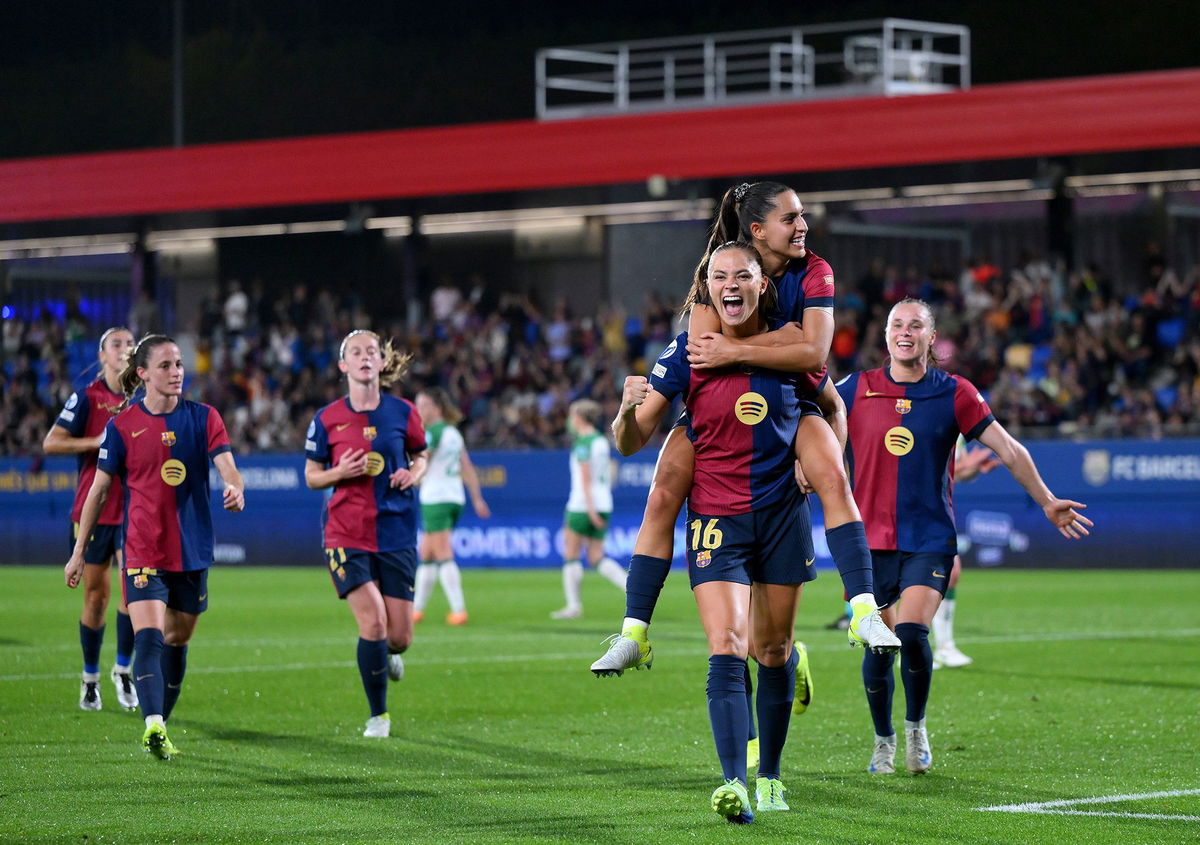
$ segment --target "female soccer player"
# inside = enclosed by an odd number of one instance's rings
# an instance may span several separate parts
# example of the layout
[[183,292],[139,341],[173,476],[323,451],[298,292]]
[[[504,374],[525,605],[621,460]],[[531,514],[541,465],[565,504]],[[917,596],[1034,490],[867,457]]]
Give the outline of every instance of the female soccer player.
[[123,590],[134,632],[135,650],[134,679],[146,726],[142,741],[145,750],[164,760],[177,752],[164,727],[180,695],[186,667],[187,646],[208,598],[207,577],[213,558],[214,540],[209,502],[209,460],[215,465],[224,483],[223,502],[225,509],[238,513],[244,509],[243,480],[236,469],[224,423],[215,408],[182,398],[184,368],[179,348],[170,337],[149,334],[137,344],[119,381],[126,403],[140,387],[145,396],[122,411],[107,423],[94,479],[82,509],[77,540],[64,572],[68,587],[76,587],[84,571],[84,550],[111,491],[114,475],[123,482],[126,500]]
[[[1076,512],[1086,505],[1055,497],[1042,480],[1027,450],[995,420],[985,399],[968,380],[936,368],[931,349],[936,336],[933,312],[925,302],[906,298],[892,307],[884,330],[890,360],[885,367],[849,375],[836,386],[847,405],[849,437],[847,451],[855,495],[864,514],[873,561],[876,598],[901,641],[902,675],[907,711],[905,724],[907,768],[916,775],[928,771],[933,762],[924,719],[932,678],[932,657],[928,640],[929,625],[945,591],[956,551],[957,535],[952,508],[953,458],[958,434],[978,440],[992,450],[1065,537],[1076,540],[1086,535],[1093,522]],[[861,671],[876,734],[869,772],[893,773],[896,741],[891,721],[894,654],[866,653]]]
[[565,511],[563,532],[564,562],[562,572],[565,606],[550,615],[556,619],[574,619],[582,616],[581,584],[584,574],[582,555],[585,548],[589,565],[624,592],[626,584],[626,573],[620,565],[604,554],[604,546],[613,505],[610,449],[607,437],[597,428],[601,407],[593,400],[581,398],[568,407],[567,426],[573,438],[570,456],[571,489]]
[[[70,547],[74,549],[82,510],[96,470],[98,452],[107,423],[117,412],[125,400],[120,391],[120,377],[134,343],[132,333],[124,327],[112,327],[104,332],[99,343],[100,375],[81,392],[72,394],[43,440],[43,449],[48,454],[76,454],[78,462],[78,484],[71,514],[72,528]],[[115,558],[120,569],[123,496],[120,483],[117,479],[84,549],[83,606],[78,629],[84,658],[79,703],[83,710],[101,710],[102,702],[99,687],[99,664],[111,587],[110,565]],[[130,673],[134,642],[134,635],[126,604],[122,596],[117,611],[117,654],[110,676],[115,686],[118,703],[127,711],[138,708],[137,694]]]
[[341,343],[337,367],[348,377],[349,393],[318,411],[307,432],[305,478],[310,489],[334,489],[323,514],[325,556],[338,597],[347,601],[359,628],[357,660],[370,712],[363,736],[378,738],[390,736],[390,720],[387,710],[387,681],[403,677],[402,654],[411,643],[413,623],[412,605],[416,559],[416,527],[417,499],[414,487],[427,471],[426,438],[420,418],[411,402],[382,392],[405,374],[410,357],[393,351],[390,343],[382,345],[374,331],[354,330]]
[[[870,558],[860,514],[852,496],[841,458],[841,408],[834,391],[826,390],[826,360],[832,339],[833,274],[827,262],[807,248],[803,205],[794,190],[773,181],[731,187],[722,199],[704,257],[700,262],[684,309],[690,309],[688,360],[697,369],[750,365],[805,375],[807,397],[834,404],[823,408],[827,420],[805,416],[794,444],[805,473],[801,483],[818,494],[823,507],[828,545],[854,610],[848,636],[852,645],[895,650],[900,643],[880,619],[872,591]],[[674,427],[660,453],[629,571],[626,618],[620,635],[591,669],[599,675],[650,664],[653,657],[646,630],[670,566],[674,525],[692,476],[693,456],[684,425]],[[767,315],[771,331],[746,338],[725,336],[707,297],[705,275],[711,254],[718,245],[736,239],[751,243],[760,253],[763,271],[773,279],[779,302]]]
[[[747,823],[754,819],[745,785],[748,717],[745,661],[752,648],[759,665],[757,708],[761,754],[757,782],[757,810],[787,810],[779,767],[793,701],[798,654],[792,641],[802,584],[815,576],[806,499],[800,493],[793,476],[793,444],[801,415],[821,413],[812,402],[802,399],[799,379],[785,373],[751,367],[694,369],[688,365],[685,332],[661,355],[648,380],[634,375],[626,378],[621,410],[613,425],[619,452],[628,456],[644,446],[677,395],[684,396],[694,445],[695,469],[688,495],[687,531],[689,576],[710,649],[707,691],[710,720],[725,782],[712,793],[712,808],[731,821]],[[707,293],[728,336],[744,339],[767,330],[759,303],[770,288],[753,245],[730,242],[715,249],[707,266]]]
[[420,508],[423,533],[420,546],[420,564],[416,574],[413,621],[420,622],[436,581],[440,580],[450,607],[445,623],[455,626],[465,625],[468,621],[459,568],[454,558],[452,532],[462,513],[465,502],[464,486],[469,491],[475,512],[482,519],[490,518],[490,510],[482,495],[479,479],[456,424],[463,418],[444,389],[433,386],[418,393],[415,404],[425,429],[429,451],[428,470],[419,487]]

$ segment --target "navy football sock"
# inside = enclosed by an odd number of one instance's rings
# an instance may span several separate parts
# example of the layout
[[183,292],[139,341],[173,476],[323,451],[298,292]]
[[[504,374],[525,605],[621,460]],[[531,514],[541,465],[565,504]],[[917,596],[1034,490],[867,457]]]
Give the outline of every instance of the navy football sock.
[[631,558],[626,584],[626,617],[641,620],[649,624],[671,566],[670,560],[635,554]]
[[746,690],[746,700],[749,725],[748,734],[748,740],[754,740],[758,735],[755,724],[754,688],[749,665],[747,660],[745,664],[744,679]]
[[174,707],[179,697],[186,668],[187,652],[187,645],[181,646],[164,645],[161,662],[164,685],[164,698],[162,714],[165,720],[169,718]]
[[825,532],[829,550],[838,570],[848,597],[853,597],[865,592],[873,594],[873,568],[871,555],[868,547],[863,522],[849,522]]
[[758,670],[758,688],[757,709],[761,734],[760,745],[760,761],[758,771],[760,777],[779,778],[782,752],[786,741],[794,696],[796,667],[798,662],[798,653],[794,647],[783,667],[768,667],[760,664]]
[[735,779],[745,782],[748,726],[748,714],[745,698],[745,660],[731,655],[712,655],[709,659],[707,690],[709,716],[717,752],[725,781]]
[[83,658],[83,672],[96,675],[99,671],[100,654],[105,630],[105,624],[95,629],[89,627],[80,622],[79,627],[80,640]]
[[132,661],[134,648],[134,634],[130,616],[126,613],[118,611],[117,616],[117,639],[116,666],[128,671]]
[[896,626],[896,636],[901,640],[901,674],[906,697],[906,720],[916,722],[924,718],[933,676],[932,653],[928,639],[929,627],[915,623],[901,623]]
[[369,704],[371,717],[387,713],[387,690],[388,678],[387,671],[388,649],[386,638],[375,641],[358,638],[357,661],[365,693]]
[[164,684],[162,670],[162,653],[164,645],[163,631],[153,628],[146,628],[136,632],[135,642],[134,680],[143,716],[163,715],[164,697]]
[[895,654],[891,652],[880,654],[868,650],[864,653],[862,665],[862,676],[870,713],[878,736],[891,736],[895,733],[892,724],[892,705],[895,683],[893,669]]

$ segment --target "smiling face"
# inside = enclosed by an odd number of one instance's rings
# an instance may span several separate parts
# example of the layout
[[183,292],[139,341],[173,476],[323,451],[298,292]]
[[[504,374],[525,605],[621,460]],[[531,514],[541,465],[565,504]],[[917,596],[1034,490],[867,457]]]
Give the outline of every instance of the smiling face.
[[765,256],[769,253],[785,261],[803,258],[806,254],[806,238],[808,227],[803,215],[804,207],[795,191],[788,190],[776,195],[774,208],[767,214],[762,222],[752,223],[750,229],[756,245]]
[[936,338],[933,318],[927,306],[920,302],[904,301],[894,306],[888,318],[886,333],[886,345],[893,362],[905,366],[916,366],[927,362],[929,349]]
[[179,348],[175,343],[168,342],[155,345],[150,351],[145,366],[138,366],[137,375],[146,385],[147,396],[177,397],[181,395],[184,376],[184,368]]
[[382,364],[382,358],[378,336],[370,332],[361,331],[350,334],[343,342],[341,360],[337,363],[341,372],[346,373],[351,382],[367,385],[378,380]]
[[128,329],[116,329],[110,331],[104,338],[99,351],[99,360],[107,375],[111,374],[112,378],[117,378],[127,365],[127,359],[136,344],[132,334]]
[[734,334],[744,334],[752,326],[757,327],[757,322],[751,322],[757,315],[759,301],[768,282],[762,271],[758,257],[752,248],[726,247],[715,252],[709,261],[708,276],[708,289],[709,297],[723,325],[732,330]]

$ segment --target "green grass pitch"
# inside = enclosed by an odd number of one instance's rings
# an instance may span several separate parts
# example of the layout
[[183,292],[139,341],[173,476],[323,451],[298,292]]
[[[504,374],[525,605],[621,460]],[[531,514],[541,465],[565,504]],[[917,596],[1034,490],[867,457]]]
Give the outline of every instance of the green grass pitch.
[[[828,571],[806,590],[796,633],[810,648],[817,695],[808,713],[793,720],[782,773],[792,811],[763,815],[749,828],[726,825],[707,806],[719,778],[705,707],[706,649],[683,573],[673,572],[651,632],[657,655],[654,670],[601,681],[587,670],[623,614],[621,595],[595,574],[584,580],[585,618],[567,623],[548,619],[561,602],[558,571],[465,571],[471,622],[465,629],[447,628],[440,594],[418,628],[403,681],[390,687],[391,739],[362,739],[366,710],[354,662],[355,627],[320,566],[277,570],[217,567],[210,578],[211,602],[190,649],[188,678],[169,731],[183,755],[164,763],[140,751],[141,717],[118,710],[107,674],[116,644],[111,623],[102,658],[104,711],[78,710],[78,594],[63,587],[58,568],[1,568],[0,575],[0,840],[6,842],[532,842],[657,843],[750,841],[840,843],[1176,843],[1200,838],[1200,571],[967,571],[959,588],[958,640],[975,665],[936,673],[928,717],[935,768],[926,776],[866,774],[872,731],[861,687],[858,654],[847,647],[844,633],[823,629],[841,605],[837,574]],[[980,810],[1018,804],[1024,811]]]

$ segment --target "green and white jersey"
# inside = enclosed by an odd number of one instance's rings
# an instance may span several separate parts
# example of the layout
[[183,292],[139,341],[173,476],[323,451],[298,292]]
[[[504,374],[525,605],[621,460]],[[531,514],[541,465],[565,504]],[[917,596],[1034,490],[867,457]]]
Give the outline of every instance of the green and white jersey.
[[603,513],[612,511],[613,503],[611,484],[611,463],[609,442],[603,434],[595,432],[587,435],[578,436],[572,445],[570,458],[571,490],[566,510],[573,512],[587,512],[587,503],[584,493],[581,471],[582,464],[586,464],[590,467],[592,504],[596,511]]
[[443,421],[431,423],[426,429],[426,436],[430,457],[427,471],[420,485],[419,492],[420,502],[425,505],[450,503],[465,505],[465,493],[461,475],[464,440],[457,429]]

